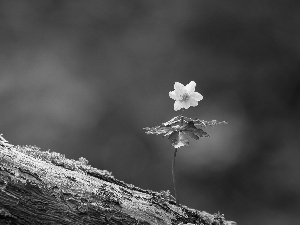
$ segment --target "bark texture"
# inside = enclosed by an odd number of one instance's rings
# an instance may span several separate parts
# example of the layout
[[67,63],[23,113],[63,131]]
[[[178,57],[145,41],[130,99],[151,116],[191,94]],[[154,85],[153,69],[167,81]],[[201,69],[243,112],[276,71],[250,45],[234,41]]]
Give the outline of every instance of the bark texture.
[[78,225],[85,224],[140,224],[163,225],[168,224],[231,225],[237,224],[234,222],[225,220],[223,215],[218,213],[213,215],[181,205],[177,206],[174,197],[170,195],[168,191],[157,192],[142,189],[115,179],[109,172],[91,167],[86,159],[81,158],[77,161],[68,159],[59,153],[43,151],[34,146],[16,146],[9,144],[0,134],[0,224],[22,225],[49,224],[66,224]]

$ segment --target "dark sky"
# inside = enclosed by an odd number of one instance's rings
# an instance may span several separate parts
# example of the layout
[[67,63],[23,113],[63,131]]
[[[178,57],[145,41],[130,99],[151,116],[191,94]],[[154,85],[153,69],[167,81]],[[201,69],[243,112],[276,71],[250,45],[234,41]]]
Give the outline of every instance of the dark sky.
[[181,203],[193,208],[213,213],[220,211],[226,218],[244,225],[267,225],[297,224],[300,218],[300,122],[300,2],[295,0],[213,1],[148,1],[144,0],[128,1],[45,1],[7,1],[0,1],[0,126],[5,138],[13,144],[39,146],[43,151],[49,150],[64,154],[71,159],[86,158],[92,166],[110,171],[116,178],[143,188],[157,191],[172,190],[171,164],[173,149],[166,138],[145,134],[142,128],[162,124],[178,114],[173,108],[174,101],[168,95],[177,81],[186,84],[193,80],[197,83],[196,90],[205,97],[197,106],[184,111],[184,115],[205,120],[226,120],[229,124],[206,129],[211,138],[190,141],[190,147],[179,148],[177,162],[178,189]]

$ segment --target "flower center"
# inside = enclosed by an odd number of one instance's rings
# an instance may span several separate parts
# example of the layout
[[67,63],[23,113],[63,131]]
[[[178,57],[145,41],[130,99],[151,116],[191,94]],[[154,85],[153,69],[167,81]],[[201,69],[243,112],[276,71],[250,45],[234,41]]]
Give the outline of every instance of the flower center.
[[190,96],[186,93],[185,93],[179,97],[181,97],[181,101],[180,99],[181,102],[189,100]]

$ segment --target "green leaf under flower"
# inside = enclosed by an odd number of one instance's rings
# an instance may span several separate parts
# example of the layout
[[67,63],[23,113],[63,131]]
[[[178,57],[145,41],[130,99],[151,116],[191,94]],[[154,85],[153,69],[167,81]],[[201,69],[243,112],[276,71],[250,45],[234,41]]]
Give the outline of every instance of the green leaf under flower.
[[176,148],[182,147],[185,146],[189,146],[189,141],[187,137],[185,136],[183,132],[180,132],[176,131],[172,133],[168,138],[169,142]]
[[[213,126],[223,124],[228,124],[225,121],[221,122],[217,122],[216,120],[208,121],[198,119],[194,119],[182,116],[177,116],[159,126],[152,127],[152,128],[148,127],[144,128],[147,134],[154,134],[158,135],[161,134],[164,136],[168,136],[168,139],[173,146],[177,148],[184,146],[189,146],[189,142],[187,136],[188,136],[198,141],[200,137],[208,137],[210,136],[201,128],[206,128],[208,126]],[[194,125],[201,126],[198,128]]]

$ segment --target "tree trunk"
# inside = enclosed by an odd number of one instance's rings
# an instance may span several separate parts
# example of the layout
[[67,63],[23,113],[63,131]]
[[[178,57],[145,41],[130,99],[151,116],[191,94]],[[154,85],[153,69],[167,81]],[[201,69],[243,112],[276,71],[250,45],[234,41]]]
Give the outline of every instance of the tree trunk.
[[182,205],[177,206],[174,198],[168,192],[156,192],[142,189],[115,179],[109,172],[91,167],[86,159],[81,158],[77,161],[66,159],[62,154],[46,151],[41,151],[35,146],[16,146],[9,144],[0,134],[0,224],[22,225],[47,224],[59,225],[64,224],[80,225],[95,224],[149,224],[153,225],[174,224],[229,225],[237,223],[230,221],[225,221],[224,216],[218,213],[213,215],[195,210]]

